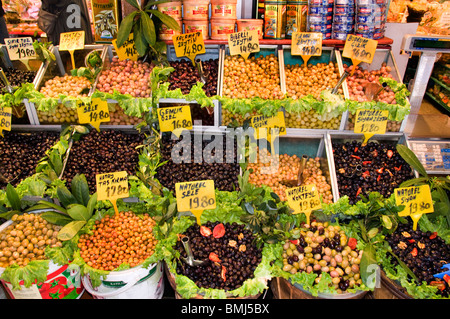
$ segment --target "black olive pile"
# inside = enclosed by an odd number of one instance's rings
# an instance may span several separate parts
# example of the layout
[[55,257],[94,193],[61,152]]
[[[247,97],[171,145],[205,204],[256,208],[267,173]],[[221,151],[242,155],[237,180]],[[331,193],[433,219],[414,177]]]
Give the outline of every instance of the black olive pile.
[[[183,60],[169,62],[170,66],[175,69],[170,75],[168,81],[170,83],[169,90],[174,90],[180,87],[182,94],[188,94],[194,85],[201,81],[199,73],[196,67],[194,67],[191,61],[182,59]],[[210,59],[202,62],[203,71],[206,78],[206,82],[203,88],[207,96],[211,97],[217,94],[218,68],[218,59]]]
[[37,163],[45,156],[45,152],[55,144],[59,138],[59,134],[55,132],[22,133],[3,131],[4,138],[0,138],[0,188],[4,189],[9,182],[12,186],[16,186],[24,179],[34,174]]
[[350,204],[354,204],[361,199],[360,195],[366,196],[371,192],[378,192],[386,198],[390,196],[396,187],[397,189],[401,183],[414,177],[413,171],[396,150],[395,145],[381,142],[380,143],[370,142],[363,146],[361,142],[353,141],[352,142],[338,143],[333,142],[332,145],[337,179],[340,196],[348,195]]
[[[393,251],[408,267],[415,275],[420,283],[425,281],[429,284],[434,285],[440,281],[439,287],[446,287],[443,289],[438,289],[436,292],[446,298],[450,296],[450,287],[445,281],[434,277],[433,275],[449,270],[441,267],[445,264],[450,263],[450,245],[446,244],[444,240],[436,234],[428,231],[424,233],[418,229],[414,232],[411,221],[407,224],[399,224],[395,232],[391,235],[385,237]],[[393,257],[391,263],[397,265],[398,261]]]
[[127,171],[129,175],[135,175],[136,170],[139,158],[139,151],[135,148],[142,144],[144,139],[143,135],[139,134],[127,134],[119,131],[109,130],[98,132],[94,129],[89,134],[82,136],[80,140],[73,143],[63,176],[67,181],[69,185],[76,174],[85,174],[89,187],[91,193],[94,193],[96,189],[96,174],[112,173],[120,171]]
[[[226,291],[239,288],[245,280],[254,277],[254,271],[260,263],[262,258],[262,252],[254,243],[254,235],[242,225],[232,223],[230,224],[224,224],[225,232],[223,236],[219,238],[215,238],[213,234],[206,236],[202,235],[199,225],[195,224],[189,227],[181,237],[184,235],[189,237],[190,244],[195,260],[202,260],[206,262],[199,266],[190,266],[180,258],[177,265],[177,273],[188,277],[195,282],[198,287],[218,289],[222,289]],[[179,240],[174,248],[180,252],[181,257],[188,257],[182,243]],[[207,227],[212,231],[219,222],[206,222],[202,227]],[[218,259],[211,258],[211,254],[215,254]]]
[[[210,153],[204,152],[205,148],[211,141],[202,140],[202,150],[195,146],[194,134],[190,134],[191,142],[191,147],[183,150],[181,146],[177,146],[172,155],[172,150],[177,143],[184,144],[183,139],[188,137],[180,136],[180,140],[172,140],[168,134],[164,134],[162,138],[161,157],[161,161],[166,163],[160,167],[157,171],[156,177],[162,185],[171,191],[175,191],[175,184],[179,182],[183,182],[205,180],[213,180],[216,189],[223,191],[233,191],[238,189],[238,176],[241,168],[237,162],[237,154],[236,141],[234,141],[234,150],[226,149],[226,142],[224,136],[224,148],[223,152],[222,163],[218,163],[213,160],[216,150],[212,149]],[[185,161],[180,160],[186,155],[182,151],[190,152]],[[233,163],[227,163],[228,158],[233,158]],[[195,159],[201,154],[202,162]],[[180,159],[175,159],[171,157],[180,155]],[[234,152],[232,156],[229,152]]]
[[[19,86],[24,83],[31,83],[33,82],[36,75],[36,71],[29,71],[14,69],[4,69],[4,72],[11,86],[16,87],[14,86]],[[2,89],[6,86],[4,84],[1,80],[0,83],[0,89]]]

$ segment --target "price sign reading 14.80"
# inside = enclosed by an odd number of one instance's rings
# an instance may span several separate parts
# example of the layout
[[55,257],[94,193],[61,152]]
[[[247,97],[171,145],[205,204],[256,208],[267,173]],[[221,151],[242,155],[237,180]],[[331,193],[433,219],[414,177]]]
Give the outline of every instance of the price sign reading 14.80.
[[292,36],[291,47],[291,55],[301,55],[304,61],[304,65],[306,65],[308,61],[311,56],[322,56],[322,33],[304,32],[293,32]]
[[198,31],[197,32],[187,33],[185,34],[175,35],[172,37],[174,45],[175,51],[177,57],[186,57],[190,59],[195,66],[195,59],[196,55],[206,53],[205,48],[202,32]]
[[227,35],[230,53],[230,55],[240,55],[247,59],[250,54],[256,52],[260,52],[258,32],[257,30],[250,30],[248,31],[243,31],[232,33]]
[[93,126],[97,131],[100,131],[100,124],[103,122],[109,122],[110,118],[108,106],[107,102],[99,98],[92,98],[91,102],[86,103],[81,100],[77,100],[77,112],[80,125],[81,124],[89,124]]

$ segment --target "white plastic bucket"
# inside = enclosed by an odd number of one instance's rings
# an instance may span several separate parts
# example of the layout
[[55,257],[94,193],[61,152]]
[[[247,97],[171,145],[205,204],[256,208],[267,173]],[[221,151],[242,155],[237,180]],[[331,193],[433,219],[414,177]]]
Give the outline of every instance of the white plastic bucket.
[[161,262],[150,264],[149,268],[143,268],[141,265],[130,269],[119,271],[111,271],[98,287],[93,288],[88,274],[82,277],[82,281],[85,288],[94,298],[99,299],[161,299],[164,292],[163,267]]

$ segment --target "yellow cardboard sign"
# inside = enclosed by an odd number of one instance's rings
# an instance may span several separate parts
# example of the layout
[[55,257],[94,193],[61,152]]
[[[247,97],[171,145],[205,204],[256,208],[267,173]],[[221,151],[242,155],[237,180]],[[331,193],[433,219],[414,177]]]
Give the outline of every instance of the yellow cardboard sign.
[[311,56],[322,56],[322,33],[308,32],[292,32],[291,49],[291,55],[300,55],[304,61],[305,66]]
[[260,52],[258,30],[249,30],[247,31],[243,31],[232,33],[227,35],[228,39],[228,43],[230,52],[230,55],[241,55],[246,60],[250,54],[256,52]]
[[363,133],[365,138],[363,144],[366,144],[371,137],[376,134],[385,134],[386,130],[387,123],[389,112],[388,110],[379,110],[361,109],[356,111],[354,130],[355,133]]
[[419,186],[414,186],[394,189],[394,193],[397,206],[405,206],[405,208],[397,214],[402,217],[406,216],[410,216],[413,221],[413,230],[416,230],[418,221],[423,214],[430,213],[434,212],[433,202],[429,185],[423,185]]
[[202,54],[206,53],[204,41],[203,36],[201,30],[196,32],[188,33],[185,34],[175,35],[172,37],[175,50],[176,57],[186,57],[190,59],[195,66],[195,58],[198,54]]
[[312,211],[315,210],[320,209],[321,207],[320,197],[317,188],[313,183],[309,185],[299,186],[298,187],[290,188],[285,191],[290,208],[294,210],[294,214],[304,213],[307,218],[307,224],[310,224],[310,216]]
[[179,212],[185,212],[189,211],[195,215],[197,222],[200,226],[200,218],[203,210],[210,209],[214,209],[216,205],[214,182],[213,180],[204,180],[200,181],[186,182],[176,183],[175,188],[177,203],[177,207]]
[[166,107],[157,109],[158,113],[158,117],[160,126],[160,132],[174,132],[177,136],[185,129],[191,130],[193,128],[192,123],[191,109],[189,105],[182,105],[184,106]]
[[343,57],[350,58],[354,66],[355,66],[362,62],[371,63],[373,59],[378,45],[378,41],[371,39],[364,38],[356,35],[349,34],[347,37],[342,55]]
[[33,46],[33,41],[31,37],[23,37],[19,38],[5,38],[5,45],[7,49],[10,60],[14,61],[15,60],[20,60],[33,59],[37,57],[36,53]]
[[273,143],[278,136],[286,135],[286,128],[285,121],[284,112],[281,111],[276,114],[278,115],[272,116],[259,115],[251,117],[251,125],[255,130],[254,135],[255,139],[267,139],[271,145],[271,153],[274,154],[274,148]]
[[11,131],[12,107],[0,107],[0,136],[4,137],[3,136],[3,131]]
[[74,51],[84,49],[85,41],[85,31],[75,31],[73,32],[69,32],[61,33],[60,36],[59,51],[69,51],[70,55],[71,55],[72,65],[73,69],[75,69]]
[[92,98],[90,102],[85,103],[81,100],[77,100],[77,109],[78,119],[80,124],[89,124],[93,126],[100,133],[100,124],[103,122],[110,122],[110,116],[107,102],[99,98]]
[[119,60],[126,60],[128,59],[133,61],[137,61],[139,57],[139,55],[136,48],[134,38],[134,34],[130,33],[128,38],[121,47],[117,47],[117,39],[112,40],[112,43],[118,56]]
[[129,197],[128,172],[124,171],[110,173],[100,174],[96,174],[97,200],[109,200],[113,205],[116,212],[118,211],[116,203],[117,199],[121,198],[125,198]]

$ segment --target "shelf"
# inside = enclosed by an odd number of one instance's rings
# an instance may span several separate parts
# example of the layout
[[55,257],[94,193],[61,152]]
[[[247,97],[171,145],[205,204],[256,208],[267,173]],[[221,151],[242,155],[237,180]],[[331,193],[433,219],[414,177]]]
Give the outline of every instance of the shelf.
[[432,94],[428,92],[424,93],[431,99],[446,110],[448,112],[450,112],[450,107],[443,102]]
[[445,84],[439,80],[434,77],[430,77],[435,83],[439,85],[443,88],[450,92],[450,88]]

